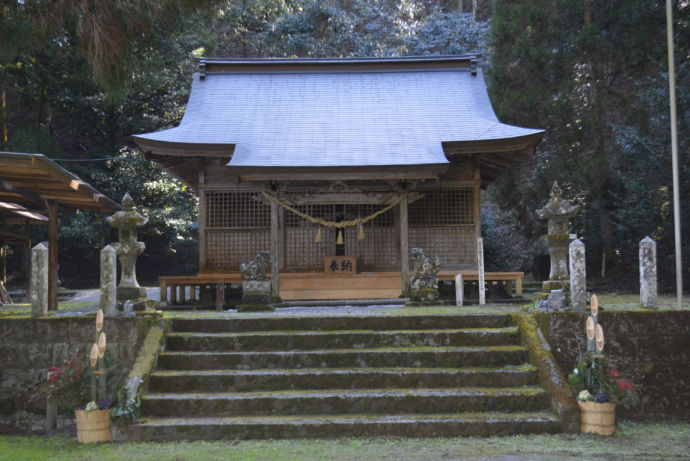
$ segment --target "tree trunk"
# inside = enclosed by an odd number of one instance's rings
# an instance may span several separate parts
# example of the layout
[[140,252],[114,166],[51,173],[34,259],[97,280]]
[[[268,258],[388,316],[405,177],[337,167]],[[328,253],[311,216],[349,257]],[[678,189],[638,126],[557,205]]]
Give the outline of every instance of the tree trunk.
[[[599,207],[599,230],[603,247],[601,267],[602,278],[613,265],[614,261],[614,251],[613,236],[610,221],[606,188],[610,178],[609,161],[604,145],[604,137],[602,121],[602,110],[599,75],[597,66],[600,62],[598,58],[596,41],[589,40],[584,51],[589,69],[590,85],[590,92],[594,170],[589,172],[590,184],[592,184],[592,192]],[[589,28],[593,23],[592,0],[584,0],[584,25]]]

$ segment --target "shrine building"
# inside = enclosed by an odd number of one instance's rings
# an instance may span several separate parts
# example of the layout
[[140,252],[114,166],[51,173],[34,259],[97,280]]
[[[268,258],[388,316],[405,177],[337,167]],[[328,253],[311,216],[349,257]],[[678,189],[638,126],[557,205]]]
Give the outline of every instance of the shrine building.
[[195,277],[162,278],[166,298],[184,296],[174,288],[220,281],[238,283],[240,263],[254,258],[259,251],[271,251],[273,294],[285,300],[317,299],[395,298],[404,293],[410,276],[409,249],[422,248],[427,256],[440,256],[442,275],[465,273],[470,279],[477,270],[477,238],[481,236],[479,191],[533,150],[545,131],[501,124],[493,110],[476,56],[428,57],[331,59],[201,59],[193,80],[190,98],[179,126],[161,131],[133,136],[134,140],[152,160],[199,192],[199,274]]

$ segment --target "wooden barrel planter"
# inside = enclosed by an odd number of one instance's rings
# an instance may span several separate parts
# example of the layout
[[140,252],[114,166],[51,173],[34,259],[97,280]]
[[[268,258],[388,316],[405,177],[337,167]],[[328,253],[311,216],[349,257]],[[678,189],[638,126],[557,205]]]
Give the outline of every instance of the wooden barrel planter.
[[578,402],[581,412],[581,433],[594,433],[602,435],[610,435],[614,433],[616,428],[615,423],[615,409],[616,405],[612,403]]
[[83,443],[106,442],[111,440],[110,433],[110,417],[111,409],[88,411],[82,410],[75,410],[77,429],[78,442]]

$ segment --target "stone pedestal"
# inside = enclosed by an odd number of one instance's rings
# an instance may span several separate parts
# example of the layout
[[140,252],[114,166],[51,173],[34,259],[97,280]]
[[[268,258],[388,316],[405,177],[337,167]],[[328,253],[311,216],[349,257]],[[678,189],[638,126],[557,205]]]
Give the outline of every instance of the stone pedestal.
[[243,312],[251,312],[272,311],[274,310],[271,304],[272,298],[272,288],[270,280],[247,280],[243,282],[242,289],[243,289],[242,300],[242,304],[238,306],[238,311]]
[[640,302],[643,307],[652,309],[657,307],[657,295],[658,291],[657,280],[656,242],[648,236],[641,241],[640,240],[639,251],[640,294]]
[[48,247],[42,243],[40,243],[32,249],[31,256],[31,277],[30,294],[32,310],[32,316],[43,316],[48,314]]

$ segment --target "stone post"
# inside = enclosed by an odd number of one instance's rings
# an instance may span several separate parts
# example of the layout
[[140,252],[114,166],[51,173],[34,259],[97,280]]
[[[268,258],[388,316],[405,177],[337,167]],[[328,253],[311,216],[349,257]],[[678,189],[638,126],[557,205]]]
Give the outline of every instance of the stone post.
[[483,238],[479,237],[477,240],[477,249],[478,271],[478,281],[479,303],[481,305],[486,305],[486,298],[485,275],[484,265],[483,242]]
[[464,282],[462,274],[455,274],[455,283],[456,305],[458,307],[462,307],[464,302]]
[[569,260],[570,282],[570,288],[571,306],[578,312],[584,312],[587,304],[586,285],[585,244],[580,240],[576,238],[569,246]]
[[42,316],[47,315],[48,311],[48,249],[43,243],[38,243],[32,250],[31,289],[32,316]]
[[121,263],[121,273],[120,282],[117,288],[117,301],[122,302],[146,296],[146,290],[139,285],[136,276],[136,260],[143,252],[145,248],[144,242],[137,242],[137,228],[144,226],[149,220],[135,211],[133,207],[133,200],[127,192],[122,200],[122,210],[105,219],[110,225],[118,229],[119,241],[111,245],[116,251]]
[[658,291],[657,284],[656,242],[648,236],[640,241],[639,252],[640,291],[640,302],[644,308],[653,309],[657,307],[657,295]]
[[117,254],[115,249],[111,246],[107,245],[100,251],[100,308],[106,316],[112,317],[119,314],[117,307],[116,291],[117,273]]

